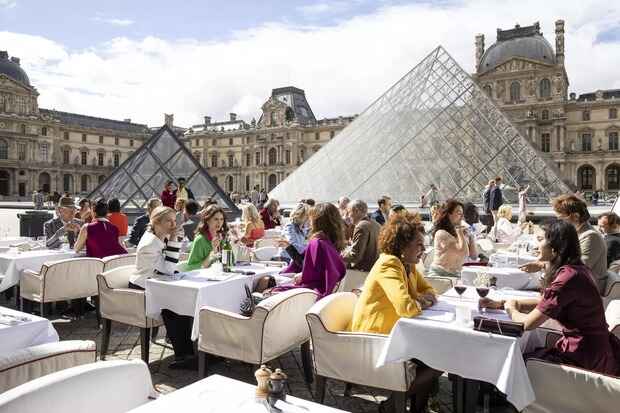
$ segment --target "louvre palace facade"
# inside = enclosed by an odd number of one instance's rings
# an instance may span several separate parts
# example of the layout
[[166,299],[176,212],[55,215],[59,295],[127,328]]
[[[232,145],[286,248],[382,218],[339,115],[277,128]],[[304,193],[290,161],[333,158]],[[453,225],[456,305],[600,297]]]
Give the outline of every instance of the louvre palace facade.
[[594,190],[617,192],[620,188],[620,158],[619,143],[620,121],[617,116],[620,105],[620,90],[599,90],[576,94],[570,90],[569,78],[565,65],[565,22],[559,19],[555,24],[555,50],[543,35],[539,23],[524,27],[517,26],[508,30],[498,29],[496,42],[486,49],[484,35],[475,36],[476,71],[473,75],[479,85],[503,110],[523,134],[559,171],[564,181],[587,193]]
[[87,195],[117,166],[125,160],[150,135],[146,125],[132,123],[129,119],[118,121],[47,109],[39,108],[38,103],[39,94],[20,65],[20,59],[16,57],[9,58],[7,51],[0,51],[0,198],[6,200],[29,200],[33,190],[40,189],[48,193],[56,191],[80,195]]

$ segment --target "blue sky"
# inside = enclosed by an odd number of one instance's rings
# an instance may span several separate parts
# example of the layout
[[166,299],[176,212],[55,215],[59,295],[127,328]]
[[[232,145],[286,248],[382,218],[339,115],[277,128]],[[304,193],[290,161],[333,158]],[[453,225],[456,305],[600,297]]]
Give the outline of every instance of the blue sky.
[[620,1],[590,0],[443,0],[436,1],[378,0],[261,1],[135,0],[0,0],[0,49],[21,58],[21,63],[40,94],[38,103],[42,107],[158,125],[163,122],[163,113],[175,113],[175,123],[185,126],[200,122],[206,114],[219,121],[235,111],[243,119],[257,118],[272,88],[292,85],[304,89],[314,113],[319,118],[359,113],[439,44],[443,45],[467,71],[474,71],[474,36],[483,32],[488,47],[494,42],[497,28],[511,28],[516,23],[528,25],[538,21],[547,40],[554,46],[554,23],[558,18],[566,21],[566,68],[570,81],[569,92],[584,93],[599,89],[620,88]]

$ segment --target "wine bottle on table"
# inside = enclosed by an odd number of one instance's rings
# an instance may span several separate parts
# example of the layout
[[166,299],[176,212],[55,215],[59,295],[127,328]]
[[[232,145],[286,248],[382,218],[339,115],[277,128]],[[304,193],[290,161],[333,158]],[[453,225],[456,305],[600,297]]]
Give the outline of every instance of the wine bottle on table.
[[225,240],[222,247],[221,254],[221,258],[224,272],[231,272],[233,264],[233,256],[232,249],[230,243],[226,240]]

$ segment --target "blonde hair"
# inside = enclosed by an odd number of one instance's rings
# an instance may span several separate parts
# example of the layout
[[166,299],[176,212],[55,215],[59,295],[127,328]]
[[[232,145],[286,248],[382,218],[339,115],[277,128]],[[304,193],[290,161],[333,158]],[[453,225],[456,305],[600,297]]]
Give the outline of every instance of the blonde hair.
[[246,224],[251,223],[258,227],[263,227],[264,225],[256,207],[251,202],[242,206],[242,222]]
[[169,207],[161,205],[157,207],[151,212],[150,217],[150,222],[148,226],[147,231],[154,233],[154,226],[160,224],[165,217],[169,214],[176,214],[176,211]]
[[158,198],[152,198],[148,200],[147,205],[147,214],[150,216],[154,209],[162,205],[162,203],[160,199]]
[[182,198],[178,198],[175,200],[175,204],[174,205],[176,210],[177,205],[181,206],[180,207],[180,211],[183,212],[184,209],[186,204],[186,200]]
[[505,218],[510,221],[512,217],[512,208],[510,205],[504,204],[502,205],[501,205],[498,211],[498,218]]
[[291,218],[291,222],[298,225],[301,225],[308,217],[309,212],[310,208],[307,204],[303,203],[299,203],[291,213],[290,218]]

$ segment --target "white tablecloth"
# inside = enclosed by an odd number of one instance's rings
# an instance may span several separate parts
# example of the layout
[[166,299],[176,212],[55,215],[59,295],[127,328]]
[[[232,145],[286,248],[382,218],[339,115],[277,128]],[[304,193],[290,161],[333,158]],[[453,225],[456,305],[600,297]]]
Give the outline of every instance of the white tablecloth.
[[76,252],[69,250],[52,250],[47,249],[43,250],[20,252],[13,250],[0,254],[0,277],[2,277],[0,284],[0,292],[18,284],[21,272],[26,269],[38,272],[44,263],[70,258],[77,256]]
[[6,238],[0,239],[0,247],[8,247],[11,245],[20,243],[25,242],[31,240],[31,238],[25,237],[10,237]]
[[253,281],[259,277],[278,273],[282,268],[255,264],[248,266],[235,267],[236,270],[251,271],[256,275],[249,276],[234,274],[222,281],[208,281],[208,275],[212,273],[209,269],[199,270],[190,272],[189,275],[178,281],[163,281],[148,279],[146,285],[146,315],[155,319],[161,319],[161,309],[167,309],[181,315],[186,315],[194,317],[192,333],[192,340],[196,340],[198,336],[198,319],[200,308],[206,305],[234,312],[239,312],[240,305],[245,295],[244,285],[248,285],[252,289]]
[[[535,395],[528,377],[522,353],[523,349],[534,345],[527,331],[521,339],[476,331],[471,327],[462,326],[453,321],[437,321],[438,316],[449,311],[449,306],[460,302],[476,310],[478,298],[474,288],[469,288],[464,295],[464,300],[459,300],[453,289],[440,298],[441,311],[425,311],[422,317],[435,318],[434,320],[418,317],[410,319],[401,318],[394,327],[379,359],[378,366],[393,362],[400,362],[416,358],[435,369],[452,373],[465,378],[479,380],[493,384],[506,395],[508,400],[520,411],[535,400]],[[489,296],[496,299],[527,295],[523,292],[507,293],[492,291]],[[488,314],[489,317],[508,318],[504,311]],[[437,317],[433,317],[433,313],[437,313]]]
[[489,258],[489,264],[496,267],[505,267],[516,268],[522,265],[532,262],[537,261],[538,257],[528,253],[522,253],[517,255],[516,252],[503,251],[491,254]]
[[[255,386],[219,375],[212,375],[206,378],[168,394],[130,411],[129,413],[158,413],[181,412],[224,413],[265,413],[269,411],[264,402],[255,400]],[[277,406],[282,409],[282,413],[305,413],[309,412],[324,413],[344,413],[345,411],[322,405],[306,400],[287,395],[287,402],[279,402]]]
[[[59,341],[59,336],[49,320],[43,318],[4,307],[0,307],[0,355],[5,355],[15,351],[31,346]],[[14,325],[8,325],[3,323],[3,321],[16,320],[9,316],[26,317],[31,321],[19,322]]]
[[474,281],[479,273],[486,273],[490,276],[496,277],[497,281],[496,287],[500,289],[505,288],[509,288],[517,290],[524,289],[534,289],[539,287],[539,274],[537,273],[530,274],[515,268],[496,267],[474,266],[466,266],[462,268],[461,275],[461,279],[464,285],[472,286]]

